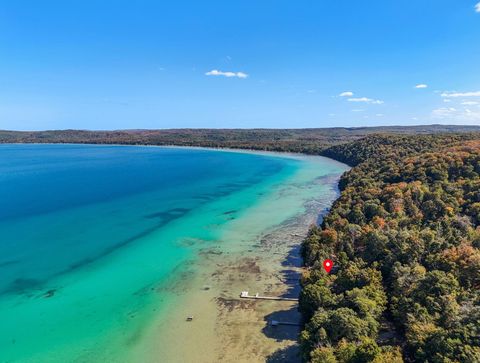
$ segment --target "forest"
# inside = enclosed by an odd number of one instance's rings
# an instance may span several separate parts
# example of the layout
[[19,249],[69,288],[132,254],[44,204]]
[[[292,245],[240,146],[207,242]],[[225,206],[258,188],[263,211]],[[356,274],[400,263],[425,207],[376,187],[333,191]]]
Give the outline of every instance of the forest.
[[424,134],[454,132],[466,133],[475,131],[480,132],[480,126],[425,125],[404,127],[400,126],[379,127],[333,128],[289,129],[172,129],[150,130],[124,130],[102,131],[76,130],[24,131],[14,131],[0,130],[0,143],[66,143],[99,144],[152,145],[197,146],[203,147],[248,149],[272,151],[294,152],[310,154],[319,154],[329,147],[361,139],[367,135],[379,133],[402,134]]
[[[301,344],[304,359],[313,363],[408,362],[446,363],[451,362],[480,363],[480,134],[441,134],[436,135],[374,135],[349,143],[333,146],[323,151],[324,155],[350,164],[353,168],[342,176],[340,183],[341,193],[320,226],[313,226],[303,244],[302,253],[307,268],[302,278],[302,289],[299,306],[306,323],[301,335]],[[327,258],[334,260],[335,267],[329,275],[322,269],[322,261]]]

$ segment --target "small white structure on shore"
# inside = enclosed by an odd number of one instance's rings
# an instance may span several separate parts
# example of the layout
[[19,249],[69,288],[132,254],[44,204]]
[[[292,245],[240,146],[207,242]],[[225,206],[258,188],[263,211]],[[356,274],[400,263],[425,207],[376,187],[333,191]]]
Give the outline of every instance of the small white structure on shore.
[[248,291],[242,291],[240,295],[241,298],[248,298],[249,296],[249,295]]

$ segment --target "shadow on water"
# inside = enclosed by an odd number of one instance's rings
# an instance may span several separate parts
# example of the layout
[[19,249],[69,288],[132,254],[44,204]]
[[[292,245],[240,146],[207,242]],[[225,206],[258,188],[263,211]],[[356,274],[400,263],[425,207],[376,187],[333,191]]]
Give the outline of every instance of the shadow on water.
[[[279,342],[284,341],[290,341],[297,342],[301,330],[301,326],[289,325],[283,325],[273,326],[269,323],[274,321],[283,322],[289,322],[296,323],[300,321],[300,315],[296,306],[286,310],[277,311],[267,315],[263,318],[268,322],[266,326],[262,329],[264,335]],[[266,362],[290,362],[294,363],[301,362],[300,355],[300,346],[296,343],[288,347],[280,349],[276,351],[266,358]]]
[[[266,358],[266,362],[272,363],[279,362],[286,362],[299,363],[302,361],[300,347],[298,339],[303,328],[302,323],[302,317],[298,309],[298,304],[295,304],[287,309],[278,310],[264,316],[264,319],[267,323],[262,332],[265,336],[278,342],[290,342],[290,346],[279,349]],[[300,281],[302,272],[303,262],[301,255],[301,246],[304,235],[298,235],[294,228],[290,234],[293,239],[293,246],[281,263],[283,268],[280,272],[279,278],[285,286],[285,290],[281,297],[290,298],[298,298],[301,292]],[[330,175],[319,180],[322,183],[335,183],[334,191],[338,196],[339,192],[336,184],[338,180],[338,176],[334,175]],[[330,207],[325,207],[318,213],[315,224],[320,225],[323,221],[324,216],[328,213]],[[321,201],[320,205],[330,204],[330,200]],[[278,325],[271,325],[272,321],[278,322]],[[318,211],[318,205],[315,205],[315,210]]]
[[[300,324],[302,320],[297,304],[286,310],[279,310],[266,315],[264,319],[268,324],[262,329],[262,333],[269,338],[279,341],[291,341],[297,343],[278,350],[267,357],[266,362],[272,363],[279,362],[301,363],[300,352],[300,348],[298,342],[298,338],[302,328],[300,325],[283,325],[271,326],[272,321]],[[303,261],[300,254],[301,245],[299,243],[291,248],[288,254],[282,262],[284,268],[281,272],[281,279],[286,287],[286,291],[280,296],[291,298],[298,298],[300,291],[300,285],[301,271],[299,268],[303,266]]]
[[299,269],[304,264],[300,255],[300,245],[297,245],[290,249],[288,254],[282,263],[282,266],[286,268],[280,271],[281,275],[281,279],[286,287],[286,291],[280,296],[288,298],[297,298],[300,293],[300,284],[301,272]]
[[279,296],[286,298],[298,298],[300,294],[300,290],[301,290],[299,281],[301,277],[301,272],[297,270],[291,269],[285,269],[281,271],[281,277],[282,281],[286,287],[286,289],[284,293]]
[[266,358],[266,363],[297,363],[301,362],[300,355],[300,351],[298,345],[294,345],[278,350]]
[[297,309],[297,306],[294,306],[287,310],[281,310],[268,314],[264,318],[264,320],[267,321],[267,325],[262,329],[262,333],[269,338],[274,339],[277,341],[285,341],[283,340],[297,341],[299,334],[301,330],[301,327],[297,325],[284,325],[272,326],[271,323],[272,321],[283,322],[289,323],[298,324],[300,320],[300,314]]
[[292,248],[290,250],[288,254],[282,263],[282,266],[289,267],[301,267],[303,266],[303,262],[300,253],[301,245],[300,244],[296,245]]

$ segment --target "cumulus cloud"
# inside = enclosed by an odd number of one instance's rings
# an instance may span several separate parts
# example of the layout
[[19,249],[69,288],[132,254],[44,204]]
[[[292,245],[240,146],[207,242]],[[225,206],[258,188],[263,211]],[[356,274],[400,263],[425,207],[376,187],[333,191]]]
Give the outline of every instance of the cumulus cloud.
[[434,109],[432,112],[432,116],[435,118],[444,118],[450,116],[454,113],[457,112],[457,109],[452,107],[440,107],[442,108]]
[[472,109],[466,108],[442,107],[432,111],[432,118],[439,120],[445,120],[450,123],[467,124],[478,124],[480,121],[480,108]]
[[480,97],[480,91],[475,91],[471,92],[443,92],[440,97],[449,98],[470,97]]
[[210,76],[222,76],[230,78],[233,77],[241,78],[243,79],[248,77],[248,74],[247,74],[243,72],[232,72],[228,71],[226,72],[214,69],[210,71],[205,73],[205,75]]
[[362,98],[349,98],[348,101],[351,102],[359,102],[373,104],[382,104],[385,102],[381,100],[377,100],[365,97],[360,97]]
[[428,85],[426,84],[418,84],[414,87],[417,89],[423,89],[428,88]]
[[478,13],[480,13],[480,2],[476,4],[475,7],[475,11]]
[[355,94],[354,93],[350,91],[346,91],[341,93],[340,92],[339,97],[351,97]]

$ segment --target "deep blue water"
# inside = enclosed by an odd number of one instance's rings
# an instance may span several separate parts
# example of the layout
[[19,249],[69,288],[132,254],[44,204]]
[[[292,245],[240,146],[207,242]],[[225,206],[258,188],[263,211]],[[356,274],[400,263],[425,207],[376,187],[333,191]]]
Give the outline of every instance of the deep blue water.
[[242,153],[222,152],[197,149],[115,146],[55,145],[0,145],[0,274],[0,293],[27,292],[31,289],[39,288],[51,278],[88,264],[126,245],[199,207],[203,204],[278,175],[293,165],[295,161]]
[[218,152],[196,149],[108,146],[62,145],[0,145],[0,198],[2,205],[0,212],[0,220],[48,212],[92,203],[96,203],[147,191],[161,190],[166,193],[182,193],[199,194],[211,191],[212,186],[228,191],[242,187],[243,183],[247,184],[254,183],[263,177],[276,173],[282,168],[284,163],[275,158],[238,153]]

